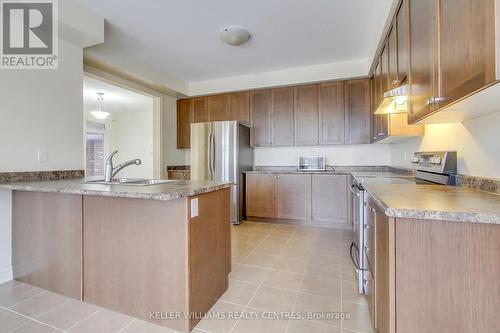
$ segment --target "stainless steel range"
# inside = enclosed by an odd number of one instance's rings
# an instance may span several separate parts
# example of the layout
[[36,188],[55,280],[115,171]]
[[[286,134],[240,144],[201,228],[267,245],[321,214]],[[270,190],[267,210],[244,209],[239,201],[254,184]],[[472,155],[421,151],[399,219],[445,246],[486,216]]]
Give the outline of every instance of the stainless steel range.
[[367,222],[365,216],[368,216],[367,207],[367,196],[362,185],[368,183],[386,184],[420,184],[424,185],[429,184],[454,185],[457,172],[457,153],[454,151],[440,151],[435,152],[416,152],[412,158],[411,161],[415,169],[415,176],[406,176],[396,173],[385,173],[381,178],[370,172],[367,176],[353,177],[353,181],[350,188],[352,194],[353,200],[352,222],[353,226],[353,241],[350,247],[350,254],[353,265],[358,275],[358,289],[360,294],[365,294],[365,285],[370,273],[368,266],[366,253],[369,249],[367,247],[367,238],[366,234],[371,226]]

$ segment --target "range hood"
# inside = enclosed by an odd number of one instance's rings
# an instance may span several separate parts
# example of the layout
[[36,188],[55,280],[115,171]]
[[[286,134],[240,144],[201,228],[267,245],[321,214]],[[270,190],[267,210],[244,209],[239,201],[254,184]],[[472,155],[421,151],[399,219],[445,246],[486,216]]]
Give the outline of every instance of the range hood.
[[376,110],[374,114],[387,114],[404,113],[408,112],[408,103],[409,85],[404,85],[397,88],[387,91],[384,95],[384,99]]

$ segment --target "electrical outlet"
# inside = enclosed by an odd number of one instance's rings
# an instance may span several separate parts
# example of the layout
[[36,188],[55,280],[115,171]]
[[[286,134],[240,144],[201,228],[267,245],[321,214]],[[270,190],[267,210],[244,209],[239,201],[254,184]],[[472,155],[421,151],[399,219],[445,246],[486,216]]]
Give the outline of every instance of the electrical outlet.
[[193,198],[195,199],[191,199],[191,218],[197,217],[199,215],[198,208],[198,198]]
[[39,163],[43,163],[47,162],[47,151],[42,149],[41,149],[37,151],[37,158]]

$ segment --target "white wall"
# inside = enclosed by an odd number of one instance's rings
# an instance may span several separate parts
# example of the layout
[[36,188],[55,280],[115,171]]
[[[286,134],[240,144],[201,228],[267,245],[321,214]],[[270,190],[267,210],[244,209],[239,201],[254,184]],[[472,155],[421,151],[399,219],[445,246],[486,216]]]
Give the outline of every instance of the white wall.
[[314,82],[367,76],[370,64],[367,58],[317,65],[300,67],[259,73],[247,75],[236,76],[212,80],[193,82],[189,84],[189,96],[193,96],[223,92],[254,89],[258,88],[288,85],[299,84],[310,82]]
[[409,159],[415,151],[452,150],[457,150],[458,154],[458,173],[467,175],[500,178],[500,112],[479,118],[473,119],[462,124],[442,124],[426,125],[426,135],[422,138],[416,138],[407,140],[400,143],[391,145],[391,165],[396,166],[410,167]]
[[[0,172],[59,170],[69,169],[80,170],[84,168],[83,153],[82,76],[82,47],[59,39],[59,70],[1,70],[0,77],[0,150]],[[37,163],[37,149],[46,149],[48,161],[44,163]]]
[[12,226],[11,222],[12,216],[12,198],[10,190],[0,190],[0,283],[8,281],[12,279],[12,260],[11,256],[12,250]]
[[388,165],[390,162],[390,149],[389,145],[382,145],[359,145],[316,147],[290,147],[268,148],[256,148],[254,152],[254,164],[257,166],[296,166],[298,161],[298,156],[326,156],[328,165],[335,165],[339,166],[352,165],[365,165],[369,166],[382,165]]
[[121,178],[153,178],[153,112],[151,111],[115,113],[110,116],[106,122],[106,134],[105,139],[106,155],[118,149],[118,153],[113,159],[115,166],[129,160],[138,158],[142,160],[142,165],[133,165],[122,170],[117,176]]

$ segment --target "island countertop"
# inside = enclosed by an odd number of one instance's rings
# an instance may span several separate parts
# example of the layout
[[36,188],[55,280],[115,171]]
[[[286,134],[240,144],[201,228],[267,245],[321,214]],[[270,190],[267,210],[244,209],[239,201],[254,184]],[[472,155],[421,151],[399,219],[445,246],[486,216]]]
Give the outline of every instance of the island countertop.
[[176,180],[163,184],[144,186],[118,185],[110,185],[92,184],[86,183],[86,179],[75,179],[71,180],[65,180],[26,182],[0,184],[0,189],[23,191],[70,194],[128,198],[168,201],[215,191],[232,186],[230,182],[198,181],[180,180]]

